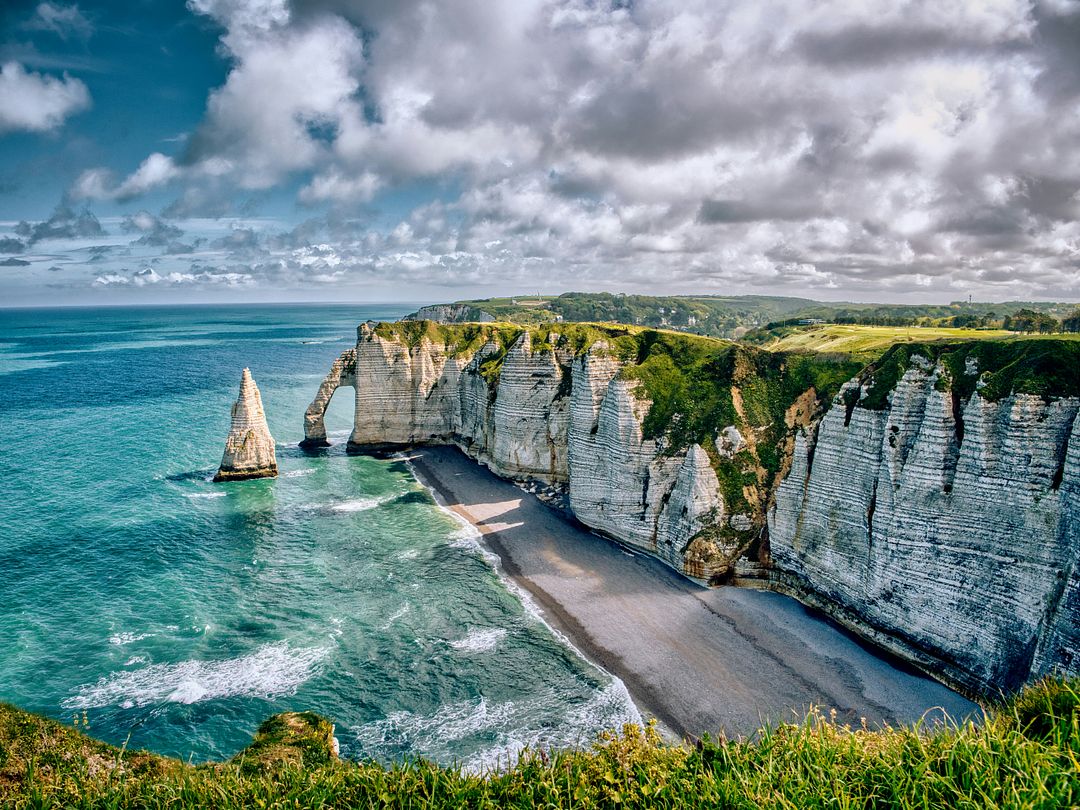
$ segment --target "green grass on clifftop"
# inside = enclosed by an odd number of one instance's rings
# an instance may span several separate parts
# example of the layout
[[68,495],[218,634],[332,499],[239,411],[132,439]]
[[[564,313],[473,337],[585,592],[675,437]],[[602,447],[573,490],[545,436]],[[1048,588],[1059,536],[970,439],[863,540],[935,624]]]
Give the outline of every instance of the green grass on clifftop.
[[899,344],[890,349],[860,375],[864,383],[869,384],[869,392],[860,402],[861,408],[878,409],[886,407],[889,395],[904,372],[919,358],[932,363],[940,362],[947,374],[939,383],[942,388],[954,391],[965,401],[977,389],[986,400],[994,401],[1015,393],[1033,394],[1048,399],[1080,396],[1080,341],[1060,338],[1029,338],[1009,341],[979,341],[956,344],[952,343]]
[[374,764],[338,761],[332,754],[328,722],[310,714],[280,715],[264,724],[252,745],[228,762],[195,766],[144,752],[125,751],[90,739],[76,729],[0,704],[0,806],[7,808],[337,808],[746,808],[1071,808],[1080,804],[1080,681],[1048,680],[1030,688],[992,714],[982,725],[916,726],[874,730],[839,725],[820,713],[813,713],[802,723],[763,730],[755,741],[704,740],[696,745],[666,746],[652,729],[631,727],[601,737],[588,751],[530,751],[506,771],[476,775],[414,759],[389,768]]
[[1015,336],[1014,333],[998,329],[975,329],[932,327],[900,327],[833,324],[822,324],[809,326],[785,326],[750,334],[745,338],[760,347],[772,351],[839,352],[867,357],[880,354],[899,343],[924,343],[938,341],[998,340]]

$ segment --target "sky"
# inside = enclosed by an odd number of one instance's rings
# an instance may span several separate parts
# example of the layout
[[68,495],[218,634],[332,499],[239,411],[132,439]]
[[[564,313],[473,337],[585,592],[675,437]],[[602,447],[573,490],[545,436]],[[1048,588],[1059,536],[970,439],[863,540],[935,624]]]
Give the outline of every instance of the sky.
[[6,1],[0,10],[0,306],[265,301],[438,301],[513,293],[600,290],[663,294],[772,294],[861,301],[1080,300],[1080,0],[846,0],[193,0],[66,3]]

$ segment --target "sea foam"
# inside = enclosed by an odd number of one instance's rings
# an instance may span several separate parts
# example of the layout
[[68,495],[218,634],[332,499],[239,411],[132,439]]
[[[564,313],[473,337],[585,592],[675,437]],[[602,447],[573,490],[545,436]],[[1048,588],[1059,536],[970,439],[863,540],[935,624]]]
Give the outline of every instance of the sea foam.
[[331,505],[331,509],[336,512],[361,512],[376,508],[392,499],[384,497],[378,498],[368,497],[349,500]]
[[82,710],[116,705],[126,707],[143,706],[168,702],[190,704],[206,700],[242,696],[270,698],[293,693],[316,672],[319,663],[328,652],[327,647],[292,648],[285,641],[265,645],[250,654],[235,658],[215,661],[189,660],[174,664],[156,664],[135,670],[115,672],[93,683],[80,687],[75,695],[61,702],[64,708]]
[[507,630],[502,628],[492,628],[488,629],[478,628],[472,628],[464,638],[448,642],[450,646],[457,650],[468,652],[485,652],[495,649],[499,642],[507,636]]

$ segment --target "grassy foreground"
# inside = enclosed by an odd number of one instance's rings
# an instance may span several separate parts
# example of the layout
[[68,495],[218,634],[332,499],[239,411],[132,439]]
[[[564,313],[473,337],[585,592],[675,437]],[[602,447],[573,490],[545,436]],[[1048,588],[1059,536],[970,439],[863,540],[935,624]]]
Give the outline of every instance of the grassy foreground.
[[0,704],[0,806],[15,808],[101,807],[106,808],[361,807],[442,808],[564,807],[568,808],[675,807],[791,808],[1059,808],[1080,807],[1080,681],[1048,680],[1029,688],[993,713],[983,725],[887,728],[879,731],[839,726],[817,713],[803,723],[764,730],[756,742],[704,740],[694,746],[665,746],[651,728],[625,727],[621,733],[602,736],[589,752],[527,752],[510,771],[475,776],[419,760],[392,766],[337,761],[332,749],[332,725],[311,713],[279,715],[265,722],[251,745],[229,762],[195,766],[144,752],[129,752],[93,740],[73,728]]

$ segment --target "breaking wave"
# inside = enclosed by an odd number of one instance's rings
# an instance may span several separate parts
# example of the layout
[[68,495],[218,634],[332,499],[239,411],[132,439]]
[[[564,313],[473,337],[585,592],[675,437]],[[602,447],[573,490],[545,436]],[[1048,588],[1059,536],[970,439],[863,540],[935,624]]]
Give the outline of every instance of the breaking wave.
[[77,694],[63,701],[61,705],[66,708],[79,710],[112,706],[129,708],[169,702],[188,704],[214,699],[242,696],[269,698],[293,693],[316,672],[319,663],[328,652],[327,648],[291,648],[285,641],[262,646],[252,653],[236,658],[214,661],[190,660],[174,664],[156,664],[134,670],[117,672],[79,688]]

